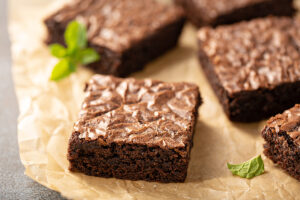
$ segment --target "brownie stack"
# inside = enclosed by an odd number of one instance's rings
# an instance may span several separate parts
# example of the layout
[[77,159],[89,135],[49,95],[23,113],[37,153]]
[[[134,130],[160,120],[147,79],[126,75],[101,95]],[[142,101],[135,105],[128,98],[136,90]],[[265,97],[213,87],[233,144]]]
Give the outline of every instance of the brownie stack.
[[183,182],[186,177],[192,143],[194,128],[197,118],[198,108],[201,102],[199,90],[196,85],[188,83],[168,83],[150,80],[121,79],[110,76],[94,75],[88,83],[85,90],[85,97],[79,119],[74,126],[74,131],[69,141],[68,158],[70,162],[70,170],[75,171],[82,172],[88,175],[107,177],[114,177],[123,179],[155,181],[162,182]]
[[84,24],[87,28],[88,34],[88,44],[93,48],[101,55],[100,61],[90,65],[96,72],[118,76],[125,76],[131,73],[142,69],[145,64],[164,53],[175,46],[182,29],[185,20],[183,10],[179,7],[157,3],[155,0],[144,0],[140,1],[128,0],[76,0],[70,3],[48,17],[45,22],[48,32],[48,36],[47,43],[59,43],[64,44],[64,32],[68,23],[74,19]]

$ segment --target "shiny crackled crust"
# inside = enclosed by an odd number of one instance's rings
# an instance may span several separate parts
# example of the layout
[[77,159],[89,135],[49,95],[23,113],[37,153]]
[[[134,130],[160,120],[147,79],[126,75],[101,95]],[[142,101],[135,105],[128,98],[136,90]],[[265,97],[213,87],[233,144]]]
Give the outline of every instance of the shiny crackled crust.
[[69,170],[76,172],[81,172],[87,175],[103,177],[113,177],[122,179],[154,181],[161,182],[184,182],[186,177],[192,144],[193,131],[196,121],[198,112],[198,108],[201,102],[198,88],[196,85],[187,83],[166,83],[159,81],[116,78],[111,76],[94,75],[87,84],[85,91],[85,96],[81,111],[79,120],[75,123],[73,132],[70,138],[67,157],[70,163]]
[[247,91],[256,90],[260,88],[273,88],[284,83],[292,83],[300,80],[300,32],[299,34],[300,23],[299,18],[292,19],[284,17],[280,18],[274,17],[268,17],[268,18],[252,20],[251,22],[244,22],[229,26],[223,26],[213,29],[208,27],[200,29],[198,36],[200,43],[200,47],[203,52],[208,58],[213,67],[215,73],[221,84],[229,95],[243,91]]
[[244,20],[248,20],[259,17],[264,17],[269,15],[278,16],[291,16],[295,13],[295,9],[293,7],[293,0],[230,0],[230,2],[227,0],[174,0],[177,4],[183,7],[187,15],[191,22],[197,26],[211,25],[216,26],[222,24],[229,24],[237,22]]
[[[62,31],[71,20],[76,20],[86,25],[88,33],[88,40],[91,46],[102,46],[116,52],[121,52],[136,44],[142,39],[153,34],[167,24],[171,24],[179,20],[183,19],[184,15],[182,9],[178,7],[166,5],[158,3],[154,0],[134,1],[130,0],[75,0],[72,3],[68,4],[47,18],[45,22],[49,27],[56,26],[58,32],[64,32]],[[53,36],[49,35],[50,43]]]
[[298,41],[299,35],[297,32],[299,25],[299,19],[285,18],[269,17],[267,18],[254,20],[226,26],[221,26],[215,29],[206,27],[200,30],[198,34],[199,40],[199,56],[201,65],[210,83],[223,106],[225,112],[232,121],[250,122],[268,118],[287,109],[300,102],[300,53],[298,50]]
[[291,138],[292,138],[295,143],[296,144],[300,146],[300,104],[297,104],[292,108],[282,113],[275,116],[268,120],[265,129],[274,129],[277,134],[280,132],[285,132]]
[[171,148],[184,147],[191,141],[193,133],[194,125],[197,119],[197,110],[201,102],[198,86],[188,83],[167,83],[147,79],[142,81],[131,79],[121,79],[110,76],[94,75],[87,84],[85,97],[80,114],[80,118],[74,126],[74,133],[80,133],[79,138],[90,140],[97,140],[104,145],[107,145],[115,142],[135,144],[140,144],[150,146],[159,146],[162,148]]

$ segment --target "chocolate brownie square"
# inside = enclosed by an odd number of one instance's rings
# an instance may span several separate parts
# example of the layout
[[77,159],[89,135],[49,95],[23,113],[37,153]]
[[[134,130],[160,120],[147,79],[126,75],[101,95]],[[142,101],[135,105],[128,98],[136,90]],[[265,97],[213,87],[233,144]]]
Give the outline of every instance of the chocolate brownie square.
[[68,23],[74,19],[84,24],[87,28],[89,46],[93,47],[101,56],[101,60],[89,66],[101,74],[109,74],[117,76],[125,76],[131,73],[142,69],[145,64],[159,56],[175,46],[184,24],[185,19],[183,10],[177,6],[158,3],[154,0],[144,0],[140,1],[130,0],[76,0],[70,3],[48,17],[45,22],[48,32],[47,44],[58,43],[64,44],[64,32]]
[[261,120],[282,112],[286,109],[300,102],[300,23],[299,18],[277,17],[267,17],[269,18],[256,19],[249,22],[243,22],[231,25],[221,26],[215,29],[207,27],[203,28],[198,32],[199,44],[200,47],[199,51],[200,63],[205,73],[229,118],[234,121],[249,122]]
[[229,0],[231,1],[225,0],[174,0],[178,5],[182,6],[185,11],[188,18],[193,24],[199,27],[200,26],[210,25],[215,26],[223,24],[229,24],[260,17],[265,17],[269,15],[278,16],[290,16],[294,15],[295,11],[293,4],[293,0]]
[[300,104],[297,104],[292,108],[284,112],[273,117],[267,121],[267,123],[262,132],[262,135],[266,142],[265,147],[264,154],[269,158],[275,163],[291,175],[300,181]]
[[201,102],[198,86],[190,83],[168,83],[146,79],[146,80],[125,79],[117,78],[110,76],[94,75],[88,83],[85,90],[85,97],[80,114],[79,120],[75,123],[73,132],[69,141],[68,156],[71,171],[82,172],[88,175],[104,177],[113,177],[122,179],[154,181],[163,182],[183,182],[186,177],[192,143],[194,128],[197,118],[198,108]]

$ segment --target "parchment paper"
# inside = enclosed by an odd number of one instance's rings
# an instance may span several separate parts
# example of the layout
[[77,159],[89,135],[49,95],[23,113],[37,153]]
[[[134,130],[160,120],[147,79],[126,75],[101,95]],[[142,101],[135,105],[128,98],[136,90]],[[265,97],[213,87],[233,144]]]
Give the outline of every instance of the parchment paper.
[[266,172],[262,175],[249,180],[233,176],[226,166],[226,162],[239,163],[262,153],[263,141],[259,133],[265,122],[248,124],[232,123],[226,118],[218,101],[199,66],[196,53],[196,29],[191,25],[186,25],[178,47],[151,63],[141,72],[134,74],[133,77],[140,78],[151,78],[166,81],[190,81],[199,85],[204,104],[200,108],[200,115],[197,124],[188,172],[188,176],[185,183],[175,183],[167,184],[139,181],[126,181],[113,178],[109,179],[86,176],[79,173],[69,173],[68,168],[68,162],[66,158],[67,142],[72,130],[73,123],[77,118],[83,95],[84,83],[92,76],[92,71],[81,67],[77,72],[66,79],[58,83],[48,81],[52,68],[57,60],[51,56],[42,41],[45,37],[45,30],[41,21],[44,16],[65,2],[61,0],[12,0],[10,4],[10,16],[9,27],[12,44],[13,66],[13,74],[20,110],[18,129],[18,135],[21,159],[26,169],[25,174],[49,188],[60,192],[63,196],[74,199],[162,199],[166,200],[187,199],[299,199],[300,183],[275,166],[272,162],[263,156]]

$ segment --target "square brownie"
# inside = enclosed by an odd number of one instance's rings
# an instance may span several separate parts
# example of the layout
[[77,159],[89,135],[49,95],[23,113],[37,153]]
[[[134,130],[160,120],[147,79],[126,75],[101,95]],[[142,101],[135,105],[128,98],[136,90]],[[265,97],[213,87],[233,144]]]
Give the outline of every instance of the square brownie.
[[45,22],[48,32],[48,38],[46,42],[49,44],[54,43],[59,43],[64,44],[64,32],[68,23],[74,19],[84,24],[87,28],[89,45],[102,55],[100,61],[90,65],[90,67],[103,74],[109,74],[117,76],[126,76],[131,73],[142,69],[145,64],[166,52],[168,50],[176,46],[178,38],[181,32],[185,19],[183,10],[177,6],[158,3],[154,0],[145,0],[141,1],[129,0],[76,0],[70,3],[48,17]]
[[261,120],[282,112],[286,109],[300,102],[300,23],[299,18],[277,17],[269,17],[225,26],[220,26],[214,29],[207,27],[202,28],[198,33],[199,43],[200,48],[199,51],[200,63],[205,73],[229,118],[234,121],[248,122]]
[[201,103],[199,90],[196,85],[189,83],[167,83],[148,79],[144,80],[126,79],[117,78],[110,76],[94,75],[88,83],[85,89],[85,96],[79,119],[75,124],[73,133],[69,141],[68,156],[71,171],[82,172],[88,175],[104,177],[113,177],[122,179],[154,181],[163,182],[183,182],[186,177],[192,143],[194,129],[197,119],[198,108]]
[[297,104],[292,108],[284,112],[273,117],[267,121],[267,123],[262,132],[262,135],[266,142],[265,147],[264,154],[269,158],[275,163],[291,175],[300,181],[300,104]]
[[293,0],[229,0],[231,1],[225,0],[173,0],[184,9],[189,20],[195,25],[199,27],[209,25],[215,26],[223,24],[229,24],[260,17],[265,17],[269,15],[278,16],[292,16],[296,11],[293,6]]

